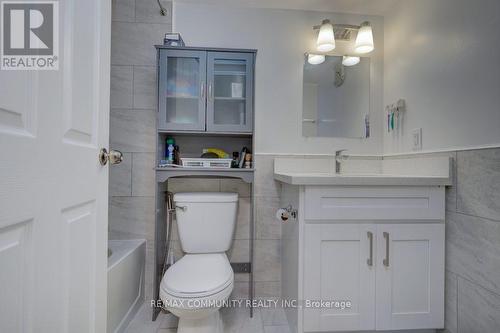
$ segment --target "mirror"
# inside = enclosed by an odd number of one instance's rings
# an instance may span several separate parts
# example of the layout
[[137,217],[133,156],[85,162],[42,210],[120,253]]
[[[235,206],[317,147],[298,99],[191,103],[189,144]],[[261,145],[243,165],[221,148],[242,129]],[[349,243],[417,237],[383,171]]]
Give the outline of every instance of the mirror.
[[326,56],[323,63],[315,65],[309,64],[306,57],[303,72],[303,100],[302,127],[303,135],[307,137],[328,137],[361,138],[369,137],[370,69],[370,58],[361,58],[359,63],[353,66],[344,66],[342,62],[343,56]]

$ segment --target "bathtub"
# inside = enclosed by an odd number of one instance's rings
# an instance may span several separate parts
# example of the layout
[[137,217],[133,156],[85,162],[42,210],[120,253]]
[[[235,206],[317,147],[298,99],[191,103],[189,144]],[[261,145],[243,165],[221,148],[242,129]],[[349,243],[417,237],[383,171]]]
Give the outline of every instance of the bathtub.
[[108,246],[110,253],[108,260],[108,279],[107,284],[108,288],[107,333],[117,332],[115,333],[123,332],[144,301],[145,248],[145,240],[108,240]]

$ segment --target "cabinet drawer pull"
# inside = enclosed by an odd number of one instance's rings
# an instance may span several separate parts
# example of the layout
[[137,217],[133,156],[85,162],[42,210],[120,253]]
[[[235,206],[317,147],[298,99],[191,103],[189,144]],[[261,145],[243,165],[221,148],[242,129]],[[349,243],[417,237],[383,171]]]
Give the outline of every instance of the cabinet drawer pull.
[[369,266],[373,266],[373,233],[369,231],[368,233],[367,231],[367,236],[369,240],[369,257],[367,260],[367,265]]
[[383,258],[383,265],[387,267],[389,267],[390,262],[389,259],[389,244],[390,242],[389,237],[389,233],[387,232],[383,232],[383,237],[385,238],[386,244],[386,256],[384,260]]

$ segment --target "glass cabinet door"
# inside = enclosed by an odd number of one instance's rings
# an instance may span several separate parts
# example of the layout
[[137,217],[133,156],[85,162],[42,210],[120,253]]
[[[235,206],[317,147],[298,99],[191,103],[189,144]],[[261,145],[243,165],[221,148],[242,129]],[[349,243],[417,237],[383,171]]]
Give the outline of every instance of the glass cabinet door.
[[169,130],[205,130],[206,76],[206,52],[202,51],[178,50],[160,50],[159,103],[159,128]]
[[207,130],[215,132],[252,132],[253,108],[253,53],[208,52],[207,69],[207,80],[208,84],[207,95]]

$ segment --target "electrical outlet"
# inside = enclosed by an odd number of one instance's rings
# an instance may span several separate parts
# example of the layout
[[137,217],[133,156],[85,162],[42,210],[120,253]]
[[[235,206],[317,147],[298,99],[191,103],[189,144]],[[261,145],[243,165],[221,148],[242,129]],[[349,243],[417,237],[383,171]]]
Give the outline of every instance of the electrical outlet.
[[413,138],[412,144],[413,142],[412,146],[414,151],[422,150],[422,128],[420,128],[412,130],[412,140]]

